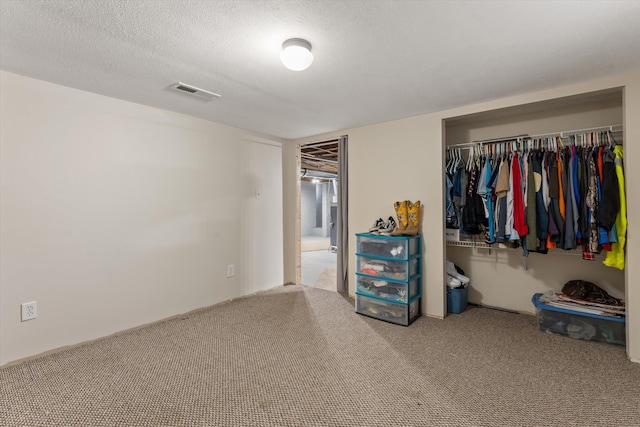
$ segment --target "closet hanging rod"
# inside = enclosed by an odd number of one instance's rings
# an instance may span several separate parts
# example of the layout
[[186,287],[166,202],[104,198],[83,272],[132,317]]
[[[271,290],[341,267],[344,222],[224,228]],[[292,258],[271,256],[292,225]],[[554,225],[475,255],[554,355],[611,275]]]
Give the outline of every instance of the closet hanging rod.
[[597,127],[574,130],[568,131],[547,133],[534,135],[531,135],[530,138],[534,138],[552,136],[558,136],[562,137],[567,136],[587,133],[603,131],[620,132],[624,129],[622,123],[617,125],[603,126]]
[[550,137],[557,136],[562,137],[592,132],[604,131],[619,132],[623,130],[623,124],[619,124],[615,125],[603,126],[566,131],[546,133],[533,135],[524,134],[515,136],[475,141],[470,142],[446,145],[446,149],[453,148],[458,148],[476,146],[480,146],[484,144],[498,143],[505,142],[514,141],[518,139],[531,139],[543,137]]
[[523,134],[521,135],[498,138],[493,139],[481,140],[471,142],[455,144],[448,145],[446,148],[463,147],[468,146],[466,147],[485,144],[503,142],[514,141],[520,139],[527,138],[531,137],[527,134]]

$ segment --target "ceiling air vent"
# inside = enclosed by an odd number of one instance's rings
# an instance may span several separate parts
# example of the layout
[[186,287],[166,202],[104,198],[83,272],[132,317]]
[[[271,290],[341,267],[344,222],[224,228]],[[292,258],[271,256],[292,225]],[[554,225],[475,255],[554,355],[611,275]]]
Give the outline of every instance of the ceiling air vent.
[[188,94],[207,100],[213,100],[217,99],[221,97],[221,95],[202,89],[186,84],[179,82],[172,85],[171,88],[175,90],[183,93]]

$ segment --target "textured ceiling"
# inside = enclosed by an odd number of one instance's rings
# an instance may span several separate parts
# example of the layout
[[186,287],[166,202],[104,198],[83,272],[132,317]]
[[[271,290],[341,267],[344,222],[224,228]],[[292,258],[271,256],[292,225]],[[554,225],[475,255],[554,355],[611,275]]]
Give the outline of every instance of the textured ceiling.
[[[610,75],[640,70],[640,1],[448,1],[356,0],[334,1],[220,0],[204,1],[140,0],[18,1],[0,0],[0,66],[3,70],[138,103],[145,104],[283,138],[296,138],[425,113]],[[290,37],[302,37],[312,42],[315,61],[307,71],[297,72],[286,70],[278,60],[281,43]],[[222,99],[208,102],[166,89],[179,81],[221,94]]]

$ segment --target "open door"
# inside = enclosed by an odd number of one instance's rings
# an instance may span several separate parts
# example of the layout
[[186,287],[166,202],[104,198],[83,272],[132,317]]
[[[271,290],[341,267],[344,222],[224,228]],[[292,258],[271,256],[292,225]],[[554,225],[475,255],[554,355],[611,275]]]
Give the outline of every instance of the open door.
[[[299,283],[328,290],[347,293],[348,289],[345,285],[346,271],[349,262],[340,258],[345,254],[347,246],[342,250],[346,227],[346,190],[346,183],[343,175],[346,168],[346,136],[341,138],[300,145],[299,161],[298,212],[299,259],[297,275],[300,279]],[[341,167],[341,160],[344,160],[345,167]]]

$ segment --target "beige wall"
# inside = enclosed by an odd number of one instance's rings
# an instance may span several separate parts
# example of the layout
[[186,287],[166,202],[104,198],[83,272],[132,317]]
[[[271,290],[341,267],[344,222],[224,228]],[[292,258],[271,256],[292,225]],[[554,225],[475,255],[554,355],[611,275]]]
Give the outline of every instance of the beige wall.
[[[627,164],[633,164],[633,159],[640,160],[640,92],[640,74],[636,73],[567,86],[404,119],[325,134],[295,141],[299,143],[320,140],[345,134],[349,135],[349,213],[350,293],[354,292],[355,251],[353,234],[366,230],[376,217],[393,214],[393,201],[408,199],[424,202],[423,234],[424,248],[423,310],[427,315],[442,318],[445,314],[444,259],[447,252],[444,243],[443,190],[444,122],[451,119],[528,105],[535,107],[543,105],[550,100],[593,92],[624,88],[624,113],[617,107],[602,107],[610,113],[622,114],[625,127],[624,136]],[[640,307],[640,266],[628,261],[624,276],[625,293],[629,310],[627,320],[628,336],[627,353],[632,360],[640,363],[640,310],[633,307]],[[640,254],[640,227],[636,227],[633,222],[640,210],[640,193],[627,191],[630,226],[628,232],[627,252],[628,260],[636,260]],[[520,258],[505,262],[512,270],[507,278],[498,276],[494,280],[503,282],[507,286],[511,279],[522,275],[523,264]],[[290,280],[295,267],[290,264],[295,257],[295,248],[285,244],[285,279]],[[640,187],[640,169],[626,166],[627,189]],[[505,296],[504,300],[495,302],[500,305],[522,307],[523,291]],[[612,280],[610,288],[622,293],[618,273],[610,270],[617,278]],[[293,227],[292,212],[285,211],[285,224]],[[554,127],[548,131],[564,130],[565,126],[547,122]],[[539,266],[533,260],[530,268],[540,272]],[[568,262],[569,256],[561,255],[561,263]],[[531,298],[530,289],[525,289],[527,299]],[[292,164],[286,163],[284,169],[293,168]],[[285,191],[285,204],[290,194]],[[464,140],[470,135],[461,135]],[[526,130],[531,134],[537,130]],[[506,256],[517,257],[516,253]],[[285,182],[285,188],[292,183]]]
[[[2,72],[0,76],[1,167],[0,214],[0,364],[95,338],[282,284],[283,280],[282,165],[282,143],[238,129]],[[34,300],[38,303],[38,318],[21,323],[19,304]],[[235,264],[235,277],[227,278],[227,264]],[[263,193],[260,199],[255,198],[256,187]]]

